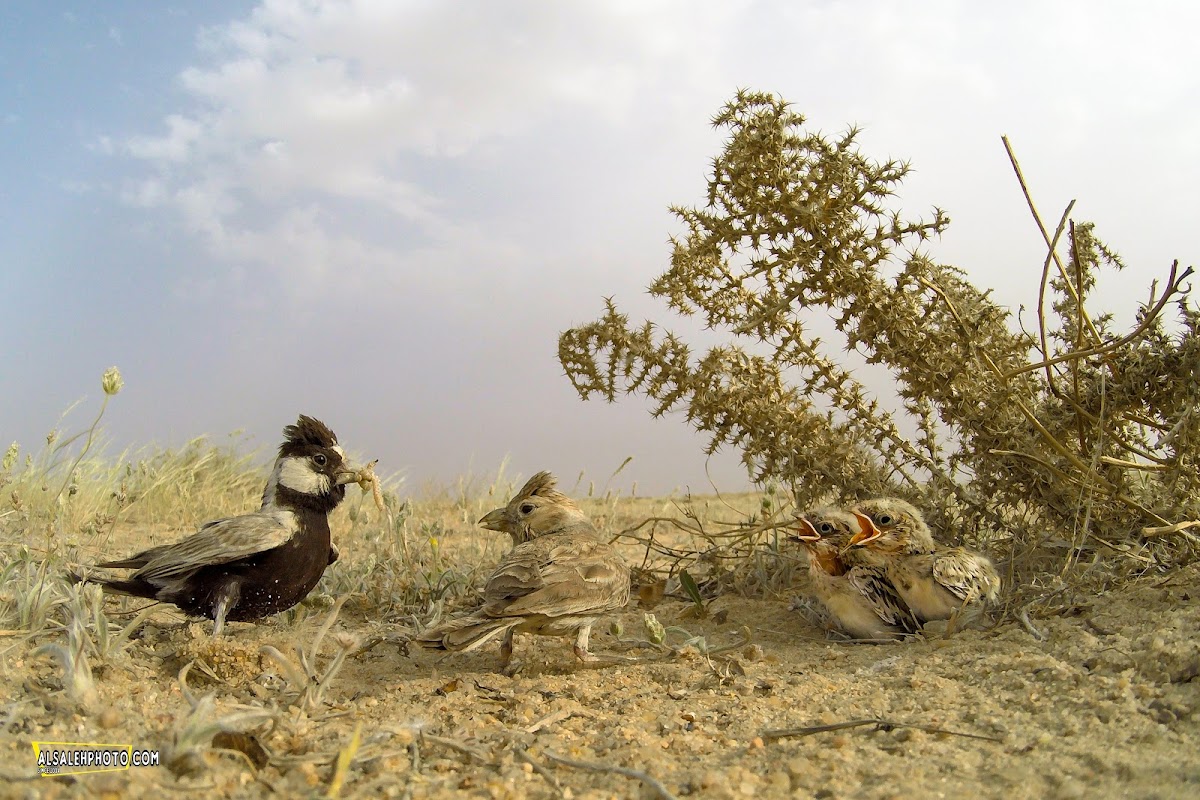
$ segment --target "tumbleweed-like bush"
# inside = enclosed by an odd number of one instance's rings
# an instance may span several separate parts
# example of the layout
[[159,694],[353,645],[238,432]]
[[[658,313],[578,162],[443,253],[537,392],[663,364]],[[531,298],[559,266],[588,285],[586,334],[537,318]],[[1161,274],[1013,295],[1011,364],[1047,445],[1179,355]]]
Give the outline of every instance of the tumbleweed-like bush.
[[[755,481],[789,486],[797,507],[884,494],[898,494],[921,505],[943,540],[980,546],[999,558],[1015,586],[1040,588],[1058,583],[1054,575],[1111,578],[1192,560],[1197,539],[1180,524],[1197,518],[1200,490],[1196,448],[1200,440],[1200,415],[1196,411],[1200,342],[1185,280],[1192,272],[1173,265],[1163,285],[1154,284],[1129,333],[1115,332],[1111,316],[1087,311],[1101,269],[1124,266],[1085,223],[1074,223],[1067,212],[1051,233],[1028,200],[1048,245],[1045,264],[1029,266],[1038,315],[1028,329],[968,280],[964,270],[936,262],[920,247],[950,224],[944,211],[913,220],[888,207],[889,198],[910,169],[902,162],[877,163],[858,151],[855,128],[834,139],[804,129],[804,118],[773,95],[740,91],[712,121],[729,135],[713,165],[703,206],[672,208],[687,232],[673,239],[670,267],[649,285],[671,310],[727,334],[728,342],[696,354],[681,337],[650,322],[635,327],[610,298],[600,319],[561,334],[558,358],[583,399],[640,393],[652,398],[656,417],[680,410],[692,426],[709,436],[708,451],[735,446]],[[805,328],[815,314],[828,314],[847,348],[890,371],[895,385],[873,391]],[[1178,310],[1175,324],[1163,319],[1171,304]]]

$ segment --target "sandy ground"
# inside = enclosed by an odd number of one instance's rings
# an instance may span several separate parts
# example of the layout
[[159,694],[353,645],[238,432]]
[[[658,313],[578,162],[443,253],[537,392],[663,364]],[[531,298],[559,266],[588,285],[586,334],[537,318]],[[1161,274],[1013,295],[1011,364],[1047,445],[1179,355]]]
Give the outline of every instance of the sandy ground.
[[[657,789],[623,774],[555,764],[551,756],[647,773],[676,797],[983,798],[1200,798],[1200,564],[1168,576],[1142,581],[1064,616],[1032,620],[1040,638],[1019,622],[908,643],[869,645],[833,641],[785,602],[718,597],[703,620],[690,615],[691,605],[668,598],[652,610],[660,621],[702,636],[711,648],[737,642],[742,625],[751,628],[754,644],[708,658],[693,650],[646,663],[594,669],[576,668],[567,641],[518,637],[517,656],[523,666],[515,676],[501,675],[495,647],[473,654],[428,654],[387,640],[349,657],[318,705],[303,713],[278,664],[260,655],[263,644],[294,655],[296,644],[309,644],[328,612],[316,608],[301,619],[232,625],[232,634],[214,643],[209,622],[177,625],[170,611],[156,612],[125,653],[96,668],[96,698],[86,708],[64,696],[59,665],[16,635],[0,640],[3,797],[172,797],[182,793],[237,797],[328,796],[339,753],[355,752],[341,772],[341,797],[654,797]],[[35,778],[31,742],[36,740],[132,743],[170,755],[195,750],[172,765],[107,774]],[[322,649],[318,669],[338,651],[337,633],[370,637],[404,630],[403,621],[377,620],[348,602]],[[832,725],[859,720],[886,722],[773,739],[770,730]],[[273,726],[235,717],[242,705],[279,710]],[[212,749],[203,722],[218,718],[250,735],[221,735]],[[632,606],[621,617],[626,636],[643,636],[642,610]],[[200,712],[193,717],[176,675],[194,658],[187,683]],[[619,649],[609,632],[593,637],[593,650]]]

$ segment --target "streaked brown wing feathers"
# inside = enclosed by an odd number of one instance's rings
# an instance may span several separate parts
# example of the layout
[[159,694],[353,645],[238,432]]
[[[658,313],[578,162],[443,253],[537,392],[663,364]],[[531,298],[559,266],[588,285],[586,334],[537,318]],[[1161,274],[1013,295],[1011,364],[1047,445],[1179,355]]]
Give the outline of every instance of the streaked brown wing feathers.
[[932,565],[932,577],[956,597],[961,600],[976,601],[981,599],[994,600],[999,589],[999,577],[991,563],[984,557],[960,548],[952,548],[938,554]]
[[484,613],[493,616],[522,616],[535,615],[558,616],[606,611],[623,606],[628,599],[629,573],[619,555],[610,545],[573,534],[543,537],[514,548],[502,561],[485,588]]
[[868,603],[879,618],[889,624],[899,627],[909,634],[920,630],[920,624],[912,612],[882,571],[871,567],[857,566],[848,571],[847,578],[850,583]]
[[288,511],[250,514],[207,523],[195,534],[179,542],[154,548],[135,558],[144,560],[145,565],[135,573],[137,577],[153,582],[169,579],[208,565],[228,563],[272,549],[285,543],[296,531],[294,518]]

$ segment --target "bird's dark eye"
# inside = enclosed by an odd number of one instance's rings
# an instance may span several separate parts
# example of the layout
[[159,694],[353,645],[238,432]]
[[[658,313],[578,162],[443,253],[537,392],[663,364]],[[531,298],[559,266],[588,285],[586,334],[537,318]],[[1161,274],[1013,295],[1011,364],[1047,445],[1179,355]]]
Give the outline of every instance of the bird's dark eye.
[[828,534],[832,533],[834,529],[832,524],[828,522],[821,522],[817,527],[819,533],[824,534]]
[[535,508],[535,505],[531,503],[523,503],[519,508],[520,513],[527,515],[533,512]]
[[890,515],[885,513],[877,516],[876,520],[878,524],[885,526],[892,525],[896,520]]
[[313,460],[315,464],[322,467],[326,466],[328,461],[327,456],[321,453],[318,453],[313,456]]

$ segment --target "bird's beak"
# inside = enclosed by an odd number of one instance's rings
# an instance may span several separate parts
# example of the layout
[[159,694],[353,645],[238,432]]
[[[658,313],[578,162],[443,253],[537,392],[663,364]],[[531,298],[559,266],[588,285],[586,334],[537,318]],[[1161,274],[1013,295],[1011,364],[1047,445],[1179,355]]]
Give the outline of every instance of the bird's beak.
[[802,542],[810,542],[819,541],[822,537],[809,520],[802,517],[797,520],[801,527],[793,531],[795,535],[791,537],[794,540]]
[[503,526],[506,508],[498,508],[488,513],[477,522],[486,529],[499,532],[506,532]]
[[378,462],[378,458],[364,465],[356,465],[348,462],[344,464],[341,470],[339,470],[336,476],[336,485],[344,485],[362,482],[366,476],[364,474],[371,470]]
[[870,517],[859,512],[853,512],[853,514],[860,524],[860,530],[852,536],[848,543],[847,547],[863,545],[873,541],[882,535],[882,531],[878,528]]

